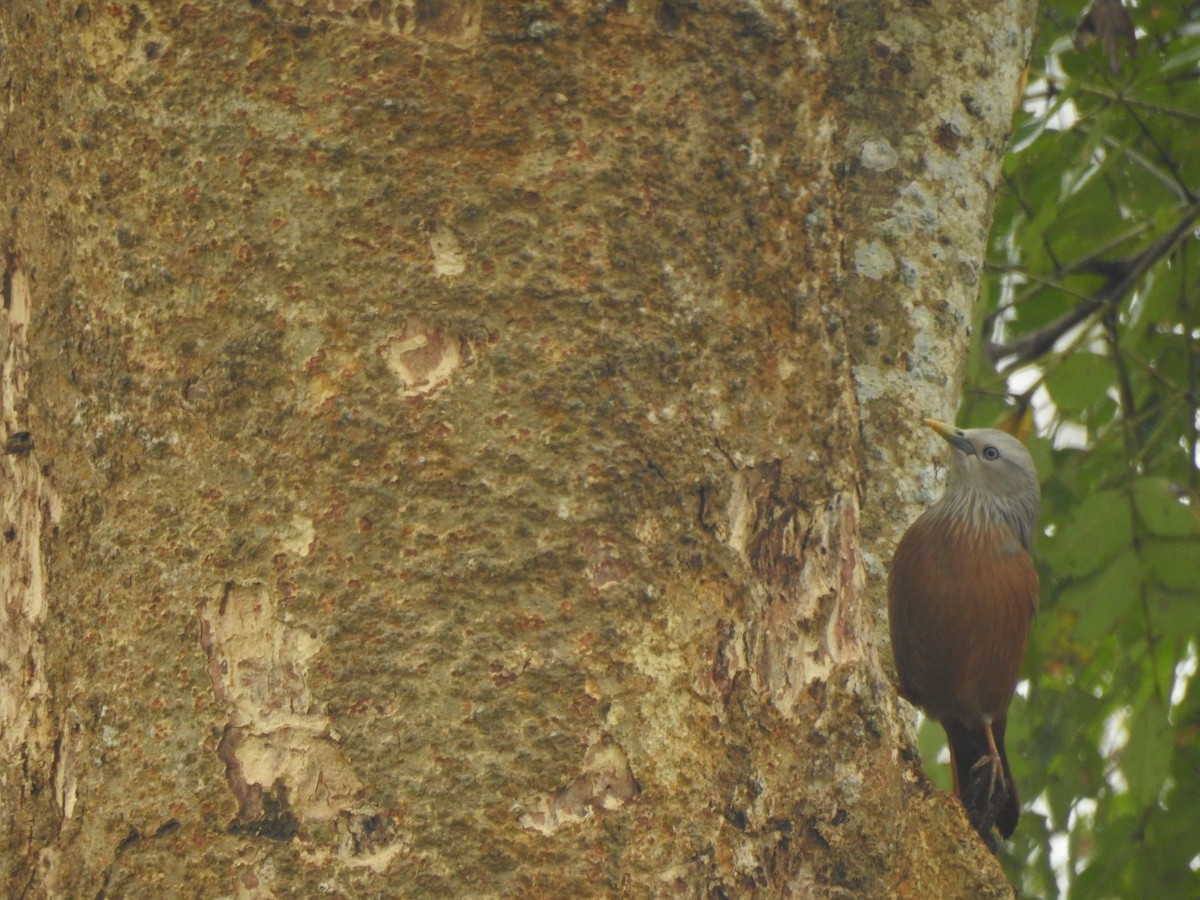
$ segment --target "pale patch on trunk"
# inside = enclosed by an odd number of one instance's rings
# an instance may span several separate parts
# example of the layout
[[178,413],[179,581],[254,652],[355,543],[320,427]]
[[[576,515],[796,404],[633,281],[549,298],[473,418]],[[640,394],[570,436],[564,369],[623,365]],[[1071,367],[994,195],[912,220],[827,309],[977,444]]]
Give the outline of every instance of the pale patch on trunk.
[[430,248],[433,255],[433,267],[436,275],[443,277],[453,277],[463,274],[466,268],[466,256],[460,243],[452,231],[442,226],[429,237]]
[[[230,829],[285,840],[295,837],[302,824],[337,821],[339,838],[335,855],[356,864],[383,868],[401,849],[389,818],[384,827],[365,828],[381,817],[361,803],[365,788],[347,759],[326,713],[315,705],[308,685],[308,663],[322,648],[318,639],[281,621],[275,600],[263,584],[236,586],[231,583],[200,607],[201,645],[208,659],[208,672],[214,694],[227,714],[218,753],[225,765],[228,784],[238,804],[238,814]],[[365,830],[386,835],[365,851],[354,835]]]
[[444,385],[456,370],[471,362],[471,356],[464,352],[464,343],[460,338],[439,332],[417,320],[410,320],[401,335],[396,336],[381,352],[389,368],[400,383],[401,394],[406,397],[416,397],[431,394]]
[[[58,735],[48,711],[49,689],[46,680],[45,649],[42,637],[47,608],[47,576],[43,540],[45,532],[61,520],[60,500],[43,474],[35,449],[36,437],[25,432],[32,292],[29,277],[18,260],[11,260],[4,275],[4,301],[0,316],[0,399],[7,450],[0,458],[0,611],[0,697],[0,753],[31,755],[53,746]],[[66,734],[55,765],[56,801],[68,818],[74,809],[75,781],[66,764],[73,742]]]
[[761,590],[754,593],[760,605],[760,614],[730,630],[724,637],[741,645],[735,648],[721,647],[718,654],[725,668],[747,665],[756,688],[768,694],[773,704],[785,714],[791,714],[809,685],[827,680],[835,667],[859,664],[872,633],[860,603],[865,579],[859,546],[858,501],[853,493],[838,494],[809,513],[799,508],[762,522],[763,511],[779,508],[779,469],[774,465],[737,471],[728,508],[728,542],[759,579]]
[[597,814],[619,809],[636,797],[639,789],[625,750],[610,736],[604,733],[588,747],[578,776],[558,790],[530,798],[523,805],[524,811],[518,821],[522,827],[550,835],[564,825],[583,821]]

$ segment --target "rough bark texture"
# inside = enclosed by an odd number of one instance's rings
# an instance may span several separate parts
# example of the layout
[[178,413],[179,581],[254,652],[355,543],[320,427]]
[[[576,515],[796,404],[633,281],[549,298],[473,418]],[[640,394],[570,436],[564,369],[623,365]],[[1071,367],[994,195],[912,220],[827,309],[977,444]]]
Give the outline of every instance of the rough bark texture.
[[0,327],[4,427],[32,438],[0,461],[3,501],[0,630],[0,886],[26,896],[594,895],[1003,896],[1009,889],[956,808],[919,774],[888,678],[877,583],[892,542],[933,471],[927,444],[906,437],[919,413],[950,414],[1000,156],[1032,14],[1026,3],[512,2],[446,1],[17,3],[0,11],[4,309]]

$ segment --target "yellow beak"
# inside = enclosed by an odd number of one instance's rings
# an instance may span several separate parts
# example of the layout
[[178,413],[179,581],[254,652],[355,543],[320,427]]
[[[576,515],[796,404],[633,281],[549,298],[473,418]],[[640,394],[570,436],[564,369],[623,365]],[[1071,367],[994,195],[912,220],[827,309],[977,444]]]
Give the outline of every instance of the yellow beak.
[[975,448],[959,429],[953,425],[929,418],[923,420],[924,424],[933,430],[959,451],[967,455],[976,455]]

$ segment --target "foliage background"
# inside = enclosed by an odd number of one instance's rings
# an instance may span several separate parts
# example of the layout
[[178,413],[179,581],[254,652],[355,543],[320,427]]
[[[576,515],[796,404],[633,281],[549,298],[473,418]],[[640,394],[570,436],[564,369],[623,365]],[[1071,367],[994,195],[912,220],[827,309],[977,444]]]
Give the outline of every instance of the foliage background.
[[[1196,241],[1200,199],[1200,2],[1146,3],[1126,11],[1138,35],[1133,49],[1116,0],[1101,2],[1083,31],[1099,31],[1086,47],[1077,28],[1086,3],[1049,1],[1043,7],[1023,108],[1017,112],[989,246],[989,271],[977,318],[961,425],[1002,425],[1027,437],[1043,480],[1043,530],[1035,549],[1042,582],[1042,607],[1026,658],[1027,685],[1011,710],[1008,749],[1027,810],[1003,860],[1022,897],[1200,897],[1196,809],[1200,809],[1200,689],[1194,684],[1200,628],[1200,491],[1197,407],[1200,403],[1200,248]],[[939,756],[942,731],[927,724],[921,734],[925,759]]]

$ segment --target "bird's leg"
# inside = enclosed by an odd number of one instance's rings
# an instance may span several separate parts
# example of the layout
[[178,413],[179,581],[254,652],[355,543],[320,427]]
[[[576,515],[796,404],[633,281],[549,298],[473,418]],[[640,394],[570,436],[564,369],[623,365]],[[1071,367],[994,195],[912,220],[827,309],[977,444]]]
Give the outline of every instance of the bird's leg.
[[1003,765],[990,723],[984,723],[984,731],[988,742],[989,752],[978,759],[969,772],[962,790],[961,797],[970,822],[990,849],[995,853],[996,845],[993,828],[1010,795],[1011,786],[1004,776]]
[[988,796],[989,800],[995,795],[998,784],[1004,786],[1003,767],[992,729],[991,721],[987,721],[984,726],[985,733],[989,746],[990,754],[979,759],[972,768],[972,774],[976,770],[980,769],[987,765],[991,766]]

